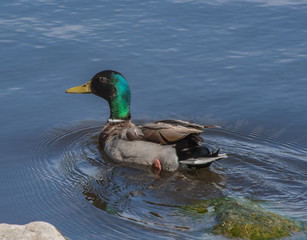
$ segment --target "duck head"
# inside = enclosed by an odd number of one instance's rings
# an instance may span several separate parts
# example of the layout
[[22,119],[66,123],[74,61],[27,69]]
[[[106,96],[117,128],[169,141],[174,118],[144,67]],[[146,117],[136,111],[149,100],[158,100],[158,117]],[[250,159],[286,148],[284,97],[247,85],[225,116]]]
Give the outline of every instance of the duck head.
[[125,120],[131,118],[130,108],[130,104],[131,96],[130,88],[126,80],[122,74],[118,72],[110,70],[105,70],[94,75],[92,79],[86,83],[80,86],[74,87],[66,90],[66,93],[75,93],[73,94],[81,93],[85,94],[87,93],[91,93],[103,98],[108,101],[110,108],[110,119],[118,119]]

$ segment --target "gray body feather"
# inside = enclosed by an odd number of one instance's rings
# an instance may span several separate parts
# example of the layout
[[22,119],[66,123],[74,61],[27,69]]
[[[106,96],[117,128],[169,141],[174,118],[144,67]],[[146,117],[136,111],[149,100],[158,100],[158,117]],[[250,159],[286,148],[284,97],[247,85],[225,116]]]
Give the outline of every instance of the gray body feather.
[[167,145],[162,145],[150,142],[140,141],[128,141],[120,139],[117,135],[105,144],[104,150],[110,158],[112,158],[114,161],[121,162],[133,163],[152,166],[155,160],[159,159],[161,162],[163,170],[172,172],[177,170],[179,166],[178,159],[175,148],[171,146]]
[[172,172],[178,169],[180,163],[188,165],[204,165],[209,166],[211,162],[227,157],[223,155],[219,157],[218,152],[214,153],[210,153],[208,149],[200,145],[203,140],[200,136],[204,128],[216,127],[218,126],[205,126],[178,120],[165,120],[138,126],[131,123],[130,120],[116,123],[112,122],[107,123],[102,130],[99,141],[105,152],[110,158],[117,162],[122,162],[153,166],[155,160],[160,160],[163,170]]

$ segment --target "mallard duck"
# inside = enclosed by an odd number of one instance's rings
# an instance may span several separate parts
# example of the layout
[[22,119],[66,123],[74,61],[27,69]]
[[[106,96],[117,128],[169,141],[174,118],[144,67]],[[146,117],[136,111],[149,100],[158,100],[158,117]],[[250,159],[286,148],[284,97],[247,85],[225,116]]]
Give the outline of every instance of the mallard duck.
[[180,120],[164,120],[137,126],[131,122],[130,104],[131,96],[130,88],[125,78],[121,73],[110,70],[106,70],[98,73],[88,82],[82,85],[68,89],[65,93],[91,93],[103,98],[108,102],[110,109],[110,117],[100,133],[99,140],[99,144],[108,156],[116,162],[123,162],[146,165],[152,166],[159,171],[163,170],[172,172],[177,170],[180,166],[197,167],[207,167],[214,161],[227,157],[227,154],[219,154],[219,150],[215,152],[210,152],[208,148],[201,145],[202,139],[200,135],[205,128],[219,127],[214,125],[204,126]]

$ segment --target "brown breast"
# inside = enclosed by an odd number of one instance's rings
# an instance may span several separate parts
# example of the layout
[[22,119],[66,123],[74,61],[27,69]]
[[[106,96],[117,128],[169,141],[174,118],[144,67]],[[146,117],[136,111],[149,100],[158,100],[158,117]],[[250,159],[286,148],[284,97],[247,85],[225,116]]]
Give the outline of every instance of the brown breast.
[[118,134],[125,129],[136,125],[132,124],[130,120],[126,120],[123,122],[107,122],[103,128],[100,134],[99,138],[99,142],[100,146],[104,148],[105,145],[107,141]]

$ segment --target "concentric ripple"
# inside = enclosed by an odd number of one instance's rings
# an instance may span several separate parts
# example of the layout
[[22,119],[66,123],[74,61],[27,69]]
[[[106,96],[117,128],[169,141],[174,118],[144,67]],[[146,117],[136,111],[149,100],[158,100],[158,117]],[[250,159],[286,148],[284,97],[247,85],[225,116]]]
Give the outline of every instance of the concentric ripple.
[[156,236],[175,238],[217,238],[210,233],[215,219],[207,220],[200,217],[196,218],[179,211],[179,207],[188,204],[204,199],[228,196],[242,196],[257,200],[265,201],[269,209],[302,221],[307,221],[306,170],[304,158],[307,150],[303,148],[295,149],[293,141],[279,142],[279,137],[266,136],[260,128],[241,132],[237,129],[214,129],[206,131],[204,136],[206,143],[214,147],[221,147],[223,151],[228,153],[229,158],[212,164],[210,168],[183,172],[155,174],[148,168],[126,166],[114,163],[104,158],[99,148],[98,137],[103,123],[95,121],[87,121],[70,127],[56,128],[48,132],[42,137],[29,145],[30,159],[29,165],[30,171],[37,180],[36,184],[32,186],[36,195],[37,208],[45,212],[45,217],[58,216],[57,221],[61,222],[59,229],[68,236],[74,236],[73,239],[95,239],[130,236],[132,238],[141,237],[146,240]]

